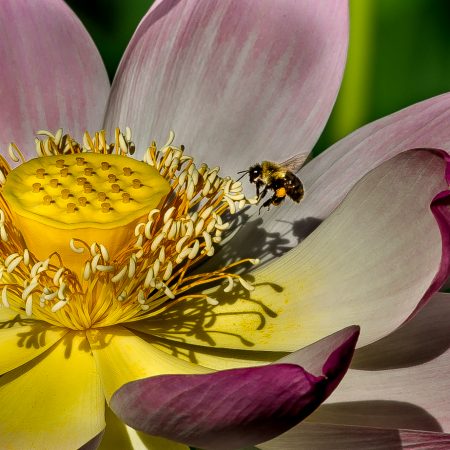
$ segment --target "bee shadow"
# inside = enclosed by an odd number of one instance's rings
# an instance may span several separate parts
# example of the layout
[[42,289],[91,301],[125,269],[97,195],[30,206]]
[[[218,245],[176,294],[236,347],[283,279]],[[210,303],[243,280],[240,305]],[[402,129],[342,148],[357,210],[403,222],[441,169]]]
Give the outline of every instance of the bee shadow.
[[289,251],[298,245],[316,229],[321,224],[322,220],[312,217],[292,221],[278,220],[276,222],[280,231],[270,231],[267,226],[262,217],[258,217],[250,216],[245,210],[235,215],[227,218],[231,225],[230,229],[231,233],[225,235],[220,247],[212,262],[207,262],[208,268],[223,266],[237,260],[247,258],[259,259],[264,264],[282,256]]

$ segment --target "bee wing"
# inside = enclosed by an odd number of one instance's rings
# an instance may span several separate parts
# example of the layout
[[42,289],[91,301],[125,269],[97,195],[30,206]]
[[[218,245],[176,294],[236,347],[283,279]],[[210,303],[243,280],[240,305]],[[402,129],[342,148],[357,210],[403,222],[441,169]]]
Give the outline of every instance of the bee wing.
[[298,154],[279,164],[282,166],[292,172],[295,173],[302,167],[307,159],[309,154],[307,153],[303,153],[305,154]]

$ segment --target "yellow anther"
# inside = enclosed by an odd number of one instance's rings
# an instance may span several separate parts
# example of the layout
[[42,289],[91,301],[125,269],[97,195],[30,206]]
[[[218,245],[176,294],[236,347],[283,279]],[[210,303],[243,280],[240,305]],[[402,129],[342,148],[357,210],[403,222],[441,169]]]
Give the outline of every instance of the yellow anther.
[[105,192],[99,192],[97,196],[100,201],[104,201],[107,197]]
[[134,179],[132,182],[132,184],[133,188],[137,189],[141,187],[141,181],[138,179]]
[[64,168],[64,160],[60,159],[58,160],[57,160],[55,165],[56,165],[57,168]]
[[45,205],[47,205],[51,204],[52,201],[52,197],[50,195],[46,195],[43,197],[43,201]]
[[60,170],[60,175],[61,177],[65,177],[68,176],[69,170],[68,172],[68,168],[64,168]]
[[110,211],[111,207],[111,204],[107,202],[101,204],[101,208],[102,212],[106,213]]
[[110,164],[108,162],[104,161],[102,162],[101,163],[101,169],[105,171],[108,170],[109,170],[110,166]]
[[120,192],[120,186],[117,184],[112,184],[111,188],[112,190],[112,192],[116,193]]
[[78,177],[77,180],[77,184],[83,186],[87,180],[85,177]]
[[109,174],[108,177],[108,181],[111,183],[113,183],[117,181],[117,179],[116,175],[112,174]]
[[76,204],[74,203],[68,203],[67,206],[67,211],[68,213],[72,213],[76,212]]
[[65,199],[69,198],[70,194],[70,193],[69,189],[62,189],[61,194],[61,196],[64,200]]
[[128,193],[123,193],[122,196],[122,202],[125,203],[129,203],[130,201],[130,194]]
[[83,187],[84,192],[87,193],[91,193],[93,189],[92,185],[90,183],[86,182]]
[[85,163],[85,161],[83,157],[76,157],[76,164],[79,166],[83,166]]
[[54,179],[56,178],[50,180],[50,186],[54,188],[57,188],[59,183],[58,180],[59,179]]
[[85,197],[80,197],[79,196],[78,201],[81,206],[86,206],[87,202],[87,198]]
[[93,168],[89,167],[90,168],[85,168],[84,170],[84,174],[87,176],[92,176],[93,174]]
[[36,173],[36,177],[42,179],[44,178],[45,174],[45,169],[41,168],[37,169],[35,173]]
[[126,176],[131,176],[133,172],[132,171],[130,167],[124,167],[123,170],[123,174]]
[[32,191],[36,193],[40,191],[41,189],[41,184],[39,183],[33,183],[32,187]]

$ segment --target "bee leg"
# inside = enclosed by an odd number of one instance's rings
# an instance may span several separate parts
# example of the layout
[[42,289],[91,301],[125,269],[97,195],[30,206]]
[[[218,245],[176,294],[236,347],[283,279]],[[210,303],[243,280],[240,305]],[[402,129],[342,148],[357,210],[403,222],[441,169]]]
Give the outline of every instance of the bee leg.
[[268,189],[267,185],[264,185],[264,188],[260,194],[259,191],[259,187],[263,185],[262,182],[259,186],[257,183],[257,192],[258,202],[267,195]]
[[[273,196],[267,200],[260,206],[259,210],[259,214],[261,213],[261,209],[265,207],[267,207],[269,211],[270,210],[270,206],[273,204],[275,205],[276,196],[275,195]],[[279,204],[278,202],[277,204]]]
[[258,199],[259,202],[260,194],[260,189],[261,185],[257,180],[256,185],[256,195]]

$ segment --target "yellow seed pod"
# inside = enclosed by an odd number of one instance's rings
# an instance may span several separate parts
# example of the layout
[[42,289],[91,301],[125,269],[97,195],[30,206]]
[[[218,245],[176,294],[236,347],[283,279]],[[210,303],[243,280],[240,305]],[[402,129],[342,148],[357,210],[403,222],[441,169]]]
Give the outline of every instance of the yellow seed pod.
[[69,247],[70,239],[77,238],[89,243],[97,242],[106,246],[112,255],[123,247],[138,222],[143,220],[152,209],[156,208],[169,192],[170,186],[154,167],[126,156],[91,153],[83,153],[82,157],[72,154],[43,157],[30,160],[10,172],[3,187],[3,194],[11,210],[17,227],[22,234],[29,249],[40,259],[46,259],[49,255],[49,249],[56,250],[62,258],[66,266],[79,271],[85,258],[81,255],[73,252]]

